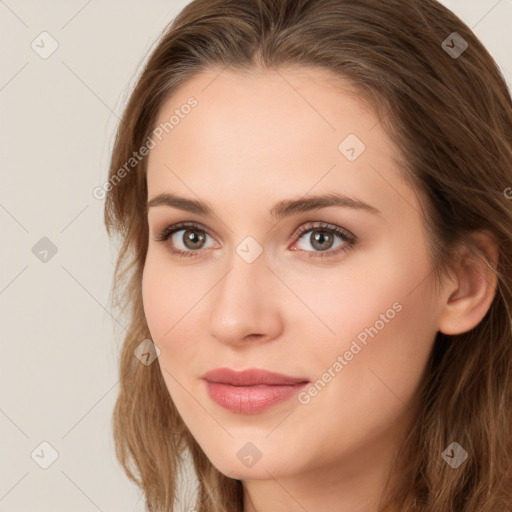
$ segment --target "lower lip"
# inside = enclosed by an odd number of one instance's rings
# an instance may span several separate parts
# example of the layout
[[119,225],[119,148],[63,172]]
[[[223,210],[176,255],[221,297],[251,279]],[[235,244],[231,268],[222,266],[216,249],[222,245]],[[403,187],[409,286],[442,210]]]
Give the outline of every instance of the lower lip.
[[211,399],[224,408],[236,413],[247,414],[257,414],[269,409],[273,406],[298,394],[298,393],[310,383],[304,383],[289,385],[265,385],[243,386],[234,386],[226,384],[205,381],[208,393]]

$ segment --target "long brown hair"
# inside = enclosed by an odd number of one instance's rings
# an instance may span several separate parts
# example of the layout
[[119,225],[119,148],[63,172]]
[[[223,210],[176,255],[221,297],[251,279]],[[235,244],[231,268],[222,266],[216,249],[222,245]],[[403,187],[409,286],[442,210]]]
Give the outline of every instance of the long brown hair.
[[[395,504],[400,511],[445,512],[493,512],[512,509],[512,324],[511,320],[512,288],[512,102],[508,87],[495,61],[467,25],[436,0],[196,0],[187,5],[165,30],[147,62],[130,97],[118,129],[111,160],[104,213],[107,233],[120,235],[121,243],[115,270],[113,306],[125,311],[128,324],[120,361],[120,390],[112,419],[117,458],[130,478],[143,490],[148,510],[166,512],[176,509],[178,475],[189,452],[199,482],[197,503],[191,504],[200,512],[243,512],[243,483],[219,472],[207,458],[178,415],[157,364],[143,365],[134,357],[134,351],[149,334],[142,303],[141,282],[148,241],[148,227],[144,209],[147,199],[146,158],[125,165],[151,134],[160,108],[173,91],[199,72],[212,67],[242,71],[260,66],[273,67],[292,65],[320,67],[352,83],[362,99],[373,107],[390,138],[401,148],[400,172],[420,192],[435,275],[440,279],[454,264],[454,249],[463,243],[479,251],[469,234],[485,228],[494,235],[499,245],[498,283],[493,303],[483,320],[471,331],[455,336],[438,333],[416,400],[420,407],[401,449],[382,504]],[[470,454],[467,460],[454,471],[440,455],[455,440]]]

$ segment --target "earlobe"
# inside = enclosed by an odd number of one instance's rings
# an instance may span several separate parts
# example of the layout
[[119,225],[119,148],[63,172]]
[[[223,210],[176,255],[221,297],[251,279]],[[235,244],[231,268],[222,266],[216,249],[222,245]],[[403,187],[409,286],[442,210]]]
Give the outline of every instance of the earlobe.
[[472,244],[465,244],[462,250],[460,262],[455,272],[455,278],[451,280],[444,289],[445,296],[443,300],[442,309],[439,319],[439,331],[448,335],[462,334],[476,327],[484,317],[489,309],[495,296],[497,284],[497,278],[493,270],[497,268],[499,253],[499,249],[497,241],[493,234],[486,230],[472,233]]

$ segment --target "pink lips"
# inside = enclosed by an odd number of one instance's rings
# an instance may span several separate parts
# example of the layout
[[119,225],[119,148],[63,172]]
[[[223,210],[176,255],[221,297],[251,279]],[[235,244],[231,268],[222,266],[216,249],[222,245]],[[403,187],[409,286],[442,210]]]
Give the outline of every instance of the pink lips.
[[264,370],[252,369],[237,372],[228,368],[217,368],[206,373],[202,377],[206,382],[207,390],[211,399],[224,408],[234,412],[245,414],[255,414],[265,411],[274,405],[295,395],[309,383],[308,379],[290,377],[280,374]]

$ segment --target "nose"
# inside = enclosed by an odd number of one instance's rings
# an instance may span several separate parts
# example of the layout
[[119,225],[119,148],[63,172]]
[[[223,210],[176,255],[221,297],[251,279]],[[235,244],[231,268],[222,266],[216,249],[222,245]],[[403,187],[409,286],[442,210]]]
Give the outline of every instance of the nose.
[[246,345],[248,341],[268,342],[279,337],[283,327],[283,319],[280,304],[284,303],[280,299],[282,284],[272,271],[267,267],[268,263],[263,252],[253,263],[248,263],[235,252],[230,260],[230,268],[212,292],[212,305],[210,317],[210,335],[222,343],[235,347],[241,347]]

